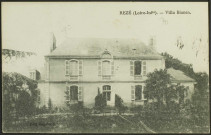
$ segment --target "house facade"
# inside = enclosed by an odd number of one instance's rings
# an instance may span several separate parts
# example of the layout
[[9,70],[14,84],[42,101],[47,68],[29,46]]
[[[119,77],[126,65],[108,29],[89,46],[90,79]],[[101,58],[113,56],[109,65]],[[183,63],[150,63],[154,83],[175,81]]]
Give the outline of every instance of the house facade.
[[[39,82],[38,86],[40,90],[40,106],[47,105],[50,98],[54,107],[66,107],[66,102],[75,103],[79,101],[83,101],[86,107],[93,107],[95,103],[95,99],[99,90],[107,100],[107,105],[114,106],[115,102],[115,94],[119,95],[123,100],[126,105],[143,105],[146,100],[147,100],[144,95],[146,75],[156,69],[165,69],[165,59],[155,51],[153,40],[147,45],[140,41],[135,39],[108,39],[86,38],[82,39],[76,38],[70,38],[57,47],[54,39],[50,50],[51,50],[50,54],[45,56],[45,78],[40,81]],[[184,83],[189,89],[189,93],[192,93],[194,88],[194,80],[186,76],[179,76],[184,78],[184,80],[178,81],[178,76],[171,77],[175,80],[175,83]],[[168,71],[174,73],[179,71],[173,70]],[[68,98],[65,93],[68,93]]]

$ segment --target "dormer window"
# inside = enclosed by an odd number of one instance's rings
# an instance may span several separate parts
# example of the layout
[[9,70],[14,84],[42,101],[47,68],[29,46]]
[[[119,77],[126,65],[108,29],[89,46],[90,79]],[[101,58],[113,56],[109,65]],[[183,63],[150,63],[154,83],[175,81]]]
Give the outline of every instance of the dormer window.
[[111,59],[112,57],[111,53],[106,49],[103,53],[102,52],[101,58],[106,59]]

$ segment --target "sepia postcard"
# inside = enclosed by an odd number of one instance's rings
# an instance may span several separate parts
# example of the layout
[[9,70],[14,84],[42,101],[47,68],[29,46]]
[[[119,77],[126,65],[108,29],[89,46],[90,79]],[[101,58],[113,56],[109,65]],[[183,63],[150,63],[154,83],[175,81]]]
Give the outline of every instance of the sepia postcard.
[[2,2],[2,103],[2,133],[9,133],[129,133],[149,134],[158,133],[210,133],[209,74],[209,43],[208,2]]

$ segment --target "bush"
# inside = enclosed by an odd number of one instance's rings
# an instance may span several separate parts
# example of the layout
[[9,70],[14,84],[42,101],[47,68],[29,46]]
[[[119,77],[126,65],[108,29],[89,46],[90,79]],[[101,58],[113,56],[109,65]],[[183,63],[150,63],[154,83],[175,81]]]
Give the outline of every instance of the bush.
[[130,110],[131,112],[136,113],[141,113],[143,110],[143,106],[141,105],[136,105],[138,106],[131,107]]
[[128,108],[125,106],[124,107],[123,101],[120,96],[119,97],[116,93],[115,96],[115,106],[118,110],[119,114],[121,114],[125,112]]
[[105,98],[104,99],[103,94],[98,94],[95,98],[95,109],[101,111],[102,113],[104,109],[107,105],[107,102]]
[[82,100],[81,102],[75,103],[76,104],[71,104],[69,107],[71,112],[73,112],[75,114],[84,113],[84,108]]

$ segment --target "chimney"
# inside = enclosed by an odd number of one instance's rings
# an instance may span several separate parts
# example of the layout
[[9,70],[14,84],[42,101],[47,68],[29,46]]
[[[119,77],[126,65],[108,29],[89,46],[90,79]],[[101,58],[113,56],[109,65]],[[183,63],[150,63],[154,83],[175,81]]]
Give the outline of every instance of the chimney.
[[51,32],[50,45],[50,52],[54,51],[56,48],[56,39],[53,32],[52,34]]
[[151,36],[149,40],[149,45],[151,49],[152,47],[152,50],[156,50],[156,43],[155,36]]

